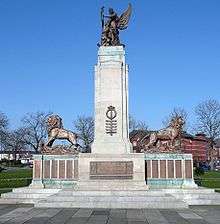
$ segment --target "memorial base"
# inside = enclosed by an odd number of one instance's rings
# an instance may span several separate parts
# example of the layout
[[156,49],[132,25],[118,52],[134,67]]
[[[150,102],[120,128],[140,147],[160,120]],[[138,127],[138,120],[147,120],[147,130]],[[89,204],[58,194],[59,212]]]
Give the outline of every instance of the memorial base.
[[145,153],[146,169],[146,180],[147,184],[150,188],[171,189],[173,188],[178,189],[189,189],[187,188],[195,189],[199,187],[194,183],[193,169],[193,159],[191,154],[169,153]]
[[78,155],[34,155],[33,174],[33,178],[32,183],[29,188],[54,188],[58,189],[63,188],[73,188],[73,186],[77,184],[76,183],[78,179]]
[[144,154],[79,154],[79,178],[76,189],[79,190],[147,190],[148,188],[145,181],[145,169]]

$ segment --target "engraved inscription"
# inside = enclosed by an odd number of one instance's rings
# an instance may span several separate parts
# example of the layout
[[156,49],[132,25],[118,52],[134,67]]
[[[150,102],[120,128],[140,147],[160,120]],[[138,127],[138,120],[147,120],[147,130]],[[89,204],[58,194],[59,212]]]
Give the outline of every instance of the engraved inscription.
[[41,175],[41,161],[37,160],[35,160],[34,163],[34,172],[35,170],[34,175],[34,179],[40,179]]
[[106,121],[106,134],[108,134],[112,136],[117,133],[117,120],[114,119],[117,117],[117,113],[115,107],[111,106],[109,106],[107,112],[106,111],[106,116],[108,119]]
[[185,173],[186,178],[187,178],[191,179],[192,177],[192,161],[190,160],[186,160],[185,163],[185,169],[186,175]]
[[108,180],[115,179],[132,179],[133,177],[133,162],[131,161],[118,161],[114,162],[106,161],[102,161],[100,162],[90,162],[90,179],[104,179]]

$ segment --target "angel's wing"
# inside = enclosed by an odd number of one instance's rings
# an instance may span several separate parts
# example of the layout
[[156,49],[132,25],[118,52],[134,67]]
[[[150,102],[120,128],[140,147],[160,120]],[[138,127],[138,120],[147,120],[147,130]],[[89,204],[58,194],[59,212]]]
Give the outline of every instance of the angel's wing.
[[127,28],[128,26],[128,25],[130,18],[132,10],[132,7],[130,3],[129,4],[128,9],[120,16],[117,26],[118,29],[123,30]]

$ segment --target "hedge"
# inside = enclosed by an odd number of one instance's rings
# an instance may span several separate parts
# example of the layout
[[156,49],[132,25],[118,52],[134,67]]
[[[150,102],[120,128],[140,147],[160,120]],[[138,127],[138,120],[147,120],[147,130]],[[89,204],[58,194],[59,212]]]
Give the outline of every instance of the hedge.
[[12,179],[19,178],[32,178],[32,169],[18,169],[20,170],[15,170],[11,171],[3,172],[0,173],[0,182],[3,179],[9,179],[14,178]]
[[0,188],[14,188],[27,186],[31,184],[32,178],[18,178],[16,179],[0,179]]

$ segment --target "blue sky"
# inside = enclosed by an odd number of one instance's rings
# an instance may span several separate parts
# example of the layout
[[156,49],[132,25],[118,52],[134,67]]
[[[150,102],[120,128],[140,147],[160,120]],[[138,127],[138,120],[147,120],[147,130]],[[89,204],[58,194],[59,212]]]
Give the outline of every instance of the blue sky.
[[[7,114],[11,121],[12,127],[16,127],[20,125],[19,121],[26,112],[51,111],[62,116],[65,124],[68,128],[72,128],[72,121],[79,115],[93,115],[94,67],[97,60],[97,43],[100,37],[100,7],[104,5],[107,9],[110,5],[120,13],[129,5],[127,0],[116,0],[106,1],[94,0],[90,1],[86,0],[77,1],[69,0],[39,0],[35,1],[25,0],[0,0],[0,111]],[[153,130],[161,127],[163,118],[176,106],[184,107],[189,113],[193,121],[193,107],[201,101],[211,97],[220,101],[220,0],[212,0],[131,0],[133,7],[133,15],[129,27],[126,31],[121,32],[121,40],[126,46],[127,62],[130,67],[129,79],[130,99],[130,113],[140,120],[145,120]]]

